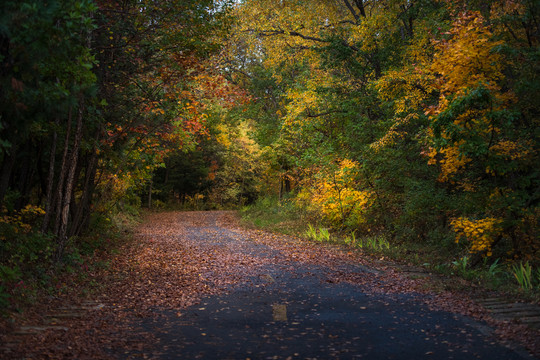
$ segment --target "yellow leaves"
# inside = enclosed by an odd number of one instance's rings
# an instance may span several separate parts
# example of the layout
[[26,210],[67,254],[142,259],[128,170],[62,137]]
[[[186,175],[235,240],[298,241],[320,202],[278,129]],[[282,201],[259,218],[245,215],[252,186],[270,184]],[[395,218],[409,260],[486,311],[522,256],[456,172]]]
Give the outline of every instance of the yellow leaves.
[[[438,162],[441,168],[441,172],[438,179],[440,181],[448,181],[453,175],[457,174],[460,170],[464,169],[466,165],[472,161],[472,160],[461,153],[459,149],[460,145],[463,145],[465,141],[461,140],[462,141],[456,142],[451,146],[443,148],[438,151],[434,149],[430,149],[428,155],[430,159],[427,164],[434,164]],[[437,155],[440,155],[440,159],[437,159]]]
[[487,257],[492,255],[492,246],[495,239],[502,231],[502,220],[497,218],[489,217],[477,220],[473,220],[463,217],[452,219],[451,224],[456,235],[456,243],[463,239],[469,241],[471,244],[470,253],[485,252]]
[[[439,128],[438,138],[447,140],[446,144],[429,153],[429,164],[439,163],[440,167],[439,181],[451,181],[454,176],[467,170],[469,163],[478,159],[475,155],[465,155],[461,149],[465,143],[475,141],[496,154],[500,154],[513,160],[524,154],[516,149],[513,143],[497,142],[491,146],[500,130],[491,113],[502,110],[514,100],[514,96],[509,92],[503,92],[500,84],[504,77],[503,71],[504,63],[502,55],[494,51],[503,41],[493,39],[493,33],[479,12],[465,12],[460,14],[453,24],[446,39],[435,42],[435,55],[429,71],[438,78],[433,84],[440,94],[438,104],[424,107],[424,113],[430,117]],[[492,99],[489,106],[462,105],[462,99],[467,99],[479,88],[487,90]],[[465,181],[458,185],[466,191],[475,191],[474,184]],[[428,133],[428,140],[435,140],[434,133]],[[492,174],[493,170],[486,166],[485,173]],[[443,122],[440,126],[437,121]]]
[[428,156],[429,160],[428,161],[428,165],[433,165],[437,164],[437,159],[436,157],[438,153],[436,149],[432,147],[429,147],[428,151],[427,151],[422,154]]
[[320,100],[318,95],[315,91],[307,89],[308,90],[295,90],[297,89],[288,91],[287,97],[291,100],[286,107],[287,111],[285,118],[284,126],[289,126],[298,120],[299,117],[307,110],[314,107],[317,108]]
[[45,210],[38,206],[34,206],[34,205],[29,204],[25,206],[20,212],[22,216],[38,216],[43,215],[45,214]]
[[[442,95],[454,94],[462,95],[465,89],[477,87],[481,83],[491,90],[499,90],[497,83],[504,78],[502,71],[503,64],[501,55],[493,51],[495,47],[501,45],[501,41],[491,41],[492,33],[484,23],[483,17],[478,12],[463,13],[461,18],[455,21],[453,27],[449,33],[452,37],[448,40],[441,41],[436,44],[436,52],[434,61],[430,70],[442,76],[442,80],[439,85]],[[444,110],[445,106],[439,106],[439,112]]]
[[310,63],[318,63],[318,54],[311,48],[322,43],[316,39],[326,38],[336,30],[334,24],[339,24],[345,15],[338,3],[324,0],[316,0],[304,2],[296,1],[281,1],[253,0],[255,1],[244,2],[236,7],[235,11],[239,21],[234,32],[249,49],[254,54],[261,54],[267,67],[289,66],[299,61],[306,61]]
[[372,6],[370,16],[363,18],[359,25],[350,27],[348,33],[348,42],[354,44],[360,44],[360,50],[367,52],[371,52],[377,50],[378,44],[383,37],[390,37],[395,30],[398,23],[397,17],[398,13],[382,4],[375,2]]
[[32,229],[32,224],[35,224],[40,217],[45,214],[45,211],[40,207],[29,204],[19,211],[15,211],[13,214],[0,216],[0,223],[4,223],[12,226],[13,231],[16,233],[29,233]]
[[523,143],[518,143],[513,141],[505,140],[501,140],[495,144],[490,147],[489,150],[497,155],[502,156],[510,160],[515,160],[522,159],[530,155],[534,150],[534,146],[531,141]]
[[231,145],[231,139],[230,141],[228,130],[225,125],[220,124],[215,129],[219,132],[216,136],[216,141],[220,144],[221,144],[227,148]]
[[412,113],[403,118],[399,118],[395,119],[395,121],[390,127],[386,134],[385,134],[378,140],[370,145],[370,148],[377,151],[385,147],[394,145],[397,140],[405,138],[407,134],[405,131],[399,129],[400,126],[408,124],[412,120],[418,118],[418,114]]
[[322,214],[330,222],[337,224],[347,221],[355,225],[359,225],[365,222],[365,213],[371,204],[372,200],[372,196],[371,192],[357,189],[357,185],[355,179],[359,170],[357,162],[347,159],[343,159],[335,171],[328,172],[320,171],[315,175],[315,179],[307,186],[303,187],[298,195],[297,200],[303,203],[307,203],[310,208]]

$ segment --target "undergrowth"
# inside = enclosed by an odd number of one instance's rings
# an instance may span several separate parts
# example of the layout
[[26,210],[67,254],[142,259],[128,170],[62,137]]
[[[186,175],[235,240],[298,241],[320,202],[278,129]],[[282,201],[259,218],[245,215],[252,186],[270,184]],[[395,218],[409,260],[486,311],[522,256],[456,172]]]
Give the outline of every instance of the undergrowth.
[[96,214],[92,216],[89,231],[82,236],[69,239],[60,260],[57,255],[55,238],[48,234],[43,234],[38,230],[39,218],[24,222],[24,226],[9,219],[0,222],[0,295],[0,315],[7,315],[11,312],[23,312],[26,308],[47,298],[56,299],[73,295],[84,296],[100,287],[99,273],[109,266],[107,257],[115,252],[117,248],[138,221],[138,212],[118,212],[112,215]]

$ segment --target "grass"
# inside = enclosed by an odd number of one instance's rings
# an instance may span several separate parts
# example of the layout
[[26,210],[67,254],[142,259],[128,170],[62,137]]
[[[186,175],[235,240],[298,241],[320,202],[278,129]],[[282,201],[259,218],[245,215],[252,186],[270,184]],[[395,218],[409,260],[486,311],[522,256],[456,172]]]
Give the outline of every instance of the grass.
[[533,281],[535,280],[533,276],[533,271],[528,261],[524,263],[522,261],[518,264],[514,264],[512,267],[513,274],[516,280],[522,289],[527,290],[533,290]]
[[301,236],[306,230],[305,224],[306,218],[306,213],[296,208],[292,202],[286,199],[279,201],[277,197],[267,197],[259,200],[255,203],[249,206],[243,207],[240,211],[244,224],[253,226],[257,228],[264,229],[288,235]]
[[309,239],[319,242],[330,242],[331,238],[330,231],[326,228],[315,228],[310,224],[308,224],[308,229],[305,231],[304,236]]

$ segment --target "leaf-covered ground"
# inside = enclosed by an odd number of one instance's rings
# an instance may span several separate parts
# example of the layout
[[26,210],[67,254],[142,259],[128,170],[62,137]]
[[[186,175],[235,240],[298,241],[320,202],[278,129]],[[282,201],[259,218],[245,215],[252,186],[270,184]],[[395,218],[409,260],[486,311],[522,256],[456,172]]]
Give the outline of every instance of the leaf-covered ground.
[[503,346],[504,342],[520,343],[536,355],[540,354],[539,332],[516,323],[496,321],[471,299],[473,288],[469,294],[446,292],[431,293],[424,278],[408,279],[391,264],[383,263],[357,252],[351,252],[337,247],[240,227],[231,212],[168,212],[149,215],[136,231],[135,240],[127,245],[113,258],[110,272],[102,277],[107,290],[94,300],[101,305],[90,309],[82,316],[64,319],[48,317],[61,304],[53,303],[41,308],[43,313],[28,318],[25,325],[55,319],[53,324],[61,327],[20,335],[4,324],[0,357],[17,359],[26,358],[246,358],[400,358],[406,349],[414,348],[416,358],[515,358],[521,356]]

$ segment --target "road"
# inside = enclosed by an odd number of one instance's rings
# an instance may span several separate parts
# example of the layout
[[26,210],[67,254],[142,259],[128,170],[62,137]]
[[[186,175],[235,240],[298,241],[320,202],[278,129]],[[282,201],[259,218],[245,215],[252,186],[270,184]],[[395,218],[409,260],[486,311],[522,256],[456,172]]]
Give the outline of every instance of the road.
[[[192,291],[179,303],[174,291],[180,287],[171,285],[155,299],[144,303],[145,312],[131,319],[130,327],[139,329],[131,335],[151,334],[151,341],[142,341],[138,348],[109,350],[109,354],[117,358],[151,357],[161,359],[476,359],[505,360],[529,358],[523,350],[513,350],[499,343],[492,335],[489,326],[473,318],[429,306],[435,294],[407,289],[406,280],[387,276],[386,272],[370,265],[369,260],[331,246],[307,243],[297,239],[232,226],[227,212],[209,212],[187,213],[154,214],[139,230],[137,237],[163,252],[181,252],[184,270],[191,269],[187,274],[196,279],[198,292]],[[176,279],[173,271],[167,270],[167,277],[161,280],[159,266],[151,270],[153,283],[170,284]],[[150,289],[150,298],[156,298]]]

